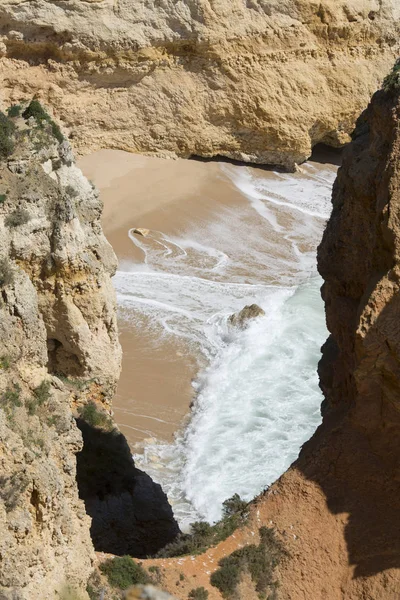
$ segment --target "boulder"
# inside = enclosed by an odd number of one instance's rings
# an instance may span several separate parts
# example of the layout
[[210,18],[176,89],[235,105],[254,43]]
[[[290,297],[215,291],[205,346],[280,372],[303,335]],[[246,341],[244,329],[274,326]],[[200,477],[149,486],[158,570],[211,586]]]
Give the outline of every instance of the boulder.
[[256,304],[246,306],[240,311],[231,315],[228,320],[231,325],[238,328],[243,329],[247,327],[249,323],[249,321],[260,316],[265,316],[265,311],[261,307]]
[[150,231],[149,229],[145,228],[134,228],[133,231],[133,233],[141,236],[146,237],[149,235]]

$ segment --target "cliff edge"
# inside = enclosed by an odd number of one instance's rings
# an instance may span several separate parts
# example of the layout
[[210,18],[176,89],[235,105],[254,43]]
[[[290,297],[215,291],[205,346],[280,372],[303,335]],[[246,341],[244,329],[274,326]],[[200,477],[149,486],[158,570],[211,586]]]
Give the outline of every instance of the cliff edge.
[[176,535],[178,529],[163,491],[148,476],[135,468],[127,443],[112,421],[111,401],[120,372],[121,350],[118,338],[115,294],[110,280],[117,267],[116,258],[102,231],[100,223],[101,207],[98,192],[75,165],[71,149],[60,130],[37,101],[25,107],[12,106],[8,116],[0,112],[0,356],[0,598],[22,600],[67,598],[71,590],[82,593],[81,598],[86,598],[86,584],[93,567],[94,549],[143,556],[156,551]]
[[47,1],[2,0],[0,7],[0,67],[1,95],[9,102],[19,102],[35,95],[53,109],[68,131],[75,147],[81,154],[101,148],[115,148],[170,157],[199,155],[205,157],[220,155],[240,160],[279,165],[291,169],[308,158],[313,147],[320,142],[337,147],[347,143],[355,121],[399,53],[400,8],[396,0],[247,0],[191,0],[179,1],[91,0]]
[[[318,268],[324,280],[322,291],[330,336],[324,346],[319,368],[320,382],[325,398],[322,409],[323,422],[310,441],[305,444],[298,459],[283,476],[253,503],[248,524],[218,546],[183,567],[176,559],[162,562],[172,582],[182,568],[188,581],[207,588],[210,600],[233,597],[245,600],[258,600],[265,580],[266,564],[275,568],[268,582],[272,597],[282,600],[376,600],[397,600],[400,586],[400,463],[400,334],[399,325],[400,303],[400,64],[396,65],[381,91],[375,94],[368,108],[359,119],[350,145],[346,149],[333,191],[333,210],[318,251]],[[260,537],[262,527],[272,528],[285,551],[276,563],[267,557],[261,567],[235,567],[234,558],[242,547],[253,547]],[[217,569],[225,564],[227,569],[214,578],[223,593],[209,583]],[[179,589],[174,592],[182,599],[186,597]]]

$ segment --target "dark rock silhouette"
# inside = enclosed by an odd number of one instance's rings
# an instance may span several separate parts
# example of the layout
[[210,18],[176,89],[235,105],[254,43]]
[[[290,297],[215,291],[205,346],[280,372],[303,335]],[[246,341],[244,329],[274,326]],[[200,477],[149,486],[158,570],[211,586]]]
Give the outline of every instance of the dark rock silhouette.
[[154,482],[148,475],[135,467],[126,438],[118,430],[106,431],[93,427],[81,419],[77,419],[77,423],[83,435],[84,445],[83,449],[77,456],[77,479],[80,497],[84,500],[86,511],[92,519],[91,536],[96,550],[119,555],[128,554],[135,557],[144,558],[155,553],[173,540],[180,533],[166,496],[159,485]]

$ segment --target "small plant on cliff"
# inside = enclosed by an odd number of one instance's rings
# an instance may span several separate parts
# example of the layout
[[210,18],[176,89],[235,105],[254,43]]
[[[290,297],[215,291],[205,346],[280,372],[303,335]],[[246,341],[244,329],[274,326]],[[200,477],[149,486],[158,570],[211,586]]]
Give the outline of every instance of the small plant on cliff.
[[21,105],[17,104],[13,104],[15,105],[11,105],[7,110],[7,113],[8,117],[13,118],[19,117],[21,113],[22,108]]
[[15,409],[22,406],[21,395],[21,389],[18,383],[12,385],[7,387],[3,393],[0,399],[0,407],[4,409],[10,424],[14,424],[15,413]]
[[42,381],[42,383],[33,391],[34,397],[28,401],[27,406],[29,414],[35,414],[37,408],[43,405],[50,397],[50,381]]
[[106,576],[110,585],[115,588],[118,588],[124,590],[135,584],[146,584],[151,582],[150,578],[146,571],[129,556],[124,556],[122,557],[116,557],[113,559],[109,559],[100,565],[100,569]]
[[383,86],[384,91],[388,93],[392,92],[396,92],[400,90],[400,59],[398,59],[393,67],[391,72],[386,76],[383,82]]
[[39,126],[39,127],[43,127],[46,123],[50,124],[52,133],[55,138],[61,143],[65,139],[58,125],[53,121],[48,113],[44,109],[41,105],[38,100],[32,100],[28,106],[25,110],[22,115],[26,119],[33,117]]
[[13,136],[15,132],[15,125],[4,113],[0,111],[0,158],[6,158],[11,155],[14,149],[14,143]]
[[157,555],[159,557],[168,557],[181,556],[187,554],[199,554],[203,552],[208,548],[215,545],[229,537],[237,528],[246,521],[248,503],[242,500],[237,493],[223,503],[223,518],[213,526],[206,522],[199,521],[191,524],[191,534],[182,534],[173,542],[161,550]]
[[9,356],[5,355],[0,358],[0,369],[4,370],[8,370],[9,369],[11,365],[11,361]]
[[78,409],[79,414],[80,418],[90,425],[92,427],[97,427],[109,430],[112,426],[112,421],[110,417],[98,408],[95,402],[91,401]]
[[12,269],[9,260],[6,258],[0,260],[0,288],[2,288],[12,284],[14,281],[14,277]]
[[14,473],[10,476],[0,476],[0,497],[3,501],[7,512],[15,509],[18,504],[20,498],[30,484],[30,479],[23,470]]
[[160,585],[162,581],[162,575],[161,570],[159,566],[153,565],[148,568],[149,573],[151,573],[151,577],[152,581],[155,585]]
[[199,588],[195,588],[190,591],[188,596],[189,600],[207,600],[209,595],[209,592],[203,587],[197,587]]
[[23,405],[20,399],[21,389],[18,383],[8,386],[2,396],[2,403],[11,407],[19,407]]
[[0,205],[3,205],[5,202],[7,198],[7,195],[5,194],[0,194]]
[[212,574],[210,580],[211,584],[218,588],[224,598],[228,599],[233,597],[243,574],[249,573],[260,598],[274,598],[278,584],[274,578],[274,572],[281,559],[286,552],[282,544],[276,537],[274,530],[266,527],[261,527],[259,531],[260,537],[260,542],[258,546],[251,544],[237,550],[230,555],[219,560],[219,569]]
[[34,395],[38,402],[40,406],[44,404],[50,397],[51,393],[50,392],[51,385],[49,381],[42,381],[42,382],[38,387],[34,389]]
[[27,211],[23,209],[17,209],[5,218],[5,225],[10,228],[14,228],[25,224],[29,222],[31,217]]

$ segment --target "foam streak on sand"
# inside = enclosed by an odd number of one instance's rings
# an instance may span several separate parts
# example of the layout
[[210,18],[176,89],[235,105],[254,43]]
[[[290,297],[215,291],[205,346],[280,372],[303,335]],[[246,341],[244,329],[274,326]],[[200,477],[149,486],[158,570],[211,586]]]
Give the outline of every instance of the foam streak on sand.
[[[199,374],[193,384],[196,394],[190,422],[177,435],[174,443],[144,442],[144,452],[135,455],[136,463],[164,486],[182,527],[199,518],[214,521],[220,517],[222,501],[236,492],[249,500],[282,474],[296,457],[300,447],[310,436],[319,422],[320,393],[316,371],[321,345],[326,337],[323,308],[319,293],[320,280],[315,269],[315,250],[330,210],[330,191],[336,169],[329,165],[324,168],[311,164],[295,175],[272,173],[229,165],[220,165],[220,175],[242,195],[243,202],[237,206],[220,205],[210,221],[192,224],[176,236],[153,230],[147,238],[140,238],[129,231],[130,240],[144,253],[142,263],[123,262],[115,278],[122,321],[133,327],[151,330],[156,338],[183,340],[198,361]],[[258,318],[245,330],[235,330],[226,322],[229,315],[254,302],[264,308],[265,316]]]

